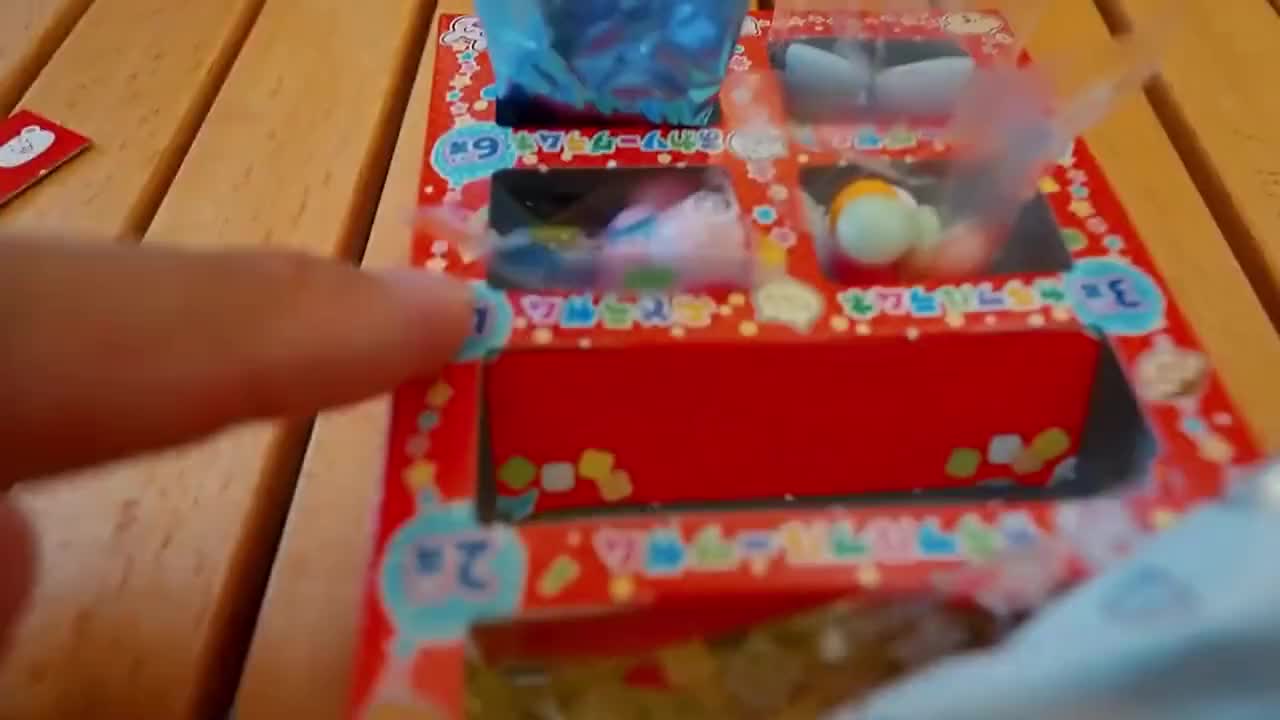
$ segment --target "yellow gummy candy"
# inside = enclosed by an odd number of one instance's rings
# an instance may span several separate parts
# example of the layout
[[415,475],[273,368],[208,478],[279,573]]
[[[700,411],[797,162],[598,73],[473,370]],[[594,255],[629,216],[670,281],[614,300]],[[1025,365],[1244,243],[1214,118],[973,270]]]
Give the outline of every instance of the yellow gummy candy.
[[704,642],[690,642],[658,650],[657,658],[668,681],[677,686],[688,687],[706,684],[715,681],[718,673],[718,664],[715,657]]
[[605,450],[587,449],[582,452],[578,465],[578,475],[599,482],[607,480],[612,472],[615,460],[614,454]]
[[544,571],[538,579],[536,589],[539,596],[546,598],[551,598],[557,596],[573,583],[579,577],[581,569],[579,563],[569,556],[563,554],[556,557]]
[[1059,457],[1069,450],[1071,443],[1070,435],[1064,430],[1056,427],[1045,430],[1037,435],[1032,441],[1030,447],[1031,452],[1043,463]]

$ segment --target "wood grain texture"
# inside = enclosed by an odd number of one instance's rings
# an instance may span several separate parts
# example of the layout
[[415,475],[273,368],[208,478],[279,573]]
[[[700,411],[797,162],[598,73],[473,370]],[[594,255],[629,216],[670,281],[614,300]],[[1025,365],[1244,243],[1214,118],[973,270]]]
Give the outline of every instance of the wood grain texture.
[[[1169,50],[1162,77],[1149,91],[1154,105],[1219,224],[1236,253],[1274,323],[1280,323],[1280,94],[1276,90],[1276,52],[1280,45],[1280,18],[1267,0],[1185,0],[1184,29]],[[1098,0],[1100,6],[1115,25],[1140,24],[1160,9],[1160,0]]]
[[[258,621],[236,702],[237,720],[266,720],[285,717],[304,717],[319,720],[342,717],[350,690],[350,673],[354,656],[364,570],[372,550],[373,520],[379,495],[390,400],[385,396],[344,410],[321,414],[316,423]],[[366,267],[385,267],[405,264],[409,256],[410,233],[404,219],[415,205],[426,131],[428,102],[438,34],[434,25],[421,60],[363,262]],[[463,12],[470,3],[440,2],[443,12]]]
[[17,102],[93,0],[9,0],[0,27],[0,117],[6,116],[14,109]]
[[[1106,120],[1085,136],[1183,311],[1187,315],[1222,376],[1228,390],[1268,450],[1280,449],[1280,394],[1274,382],[1275,368],[1280,367],[1280,344],[1258,300],[1190,176],[1164,132],[1150,105],[1139,95],[1123,100]],[[1108,33],[1100,15],[1088,3],[1055,2],[1030,45],[1031,53],[1045,56],[1103,45]]]
[[91,137],[95,147],[0,210],[2,226],[64,230],[112,236],[143,233],[197,131],[263,0],[99,0],[89,8],[19,104]]
[[[23,492],[20,500],[39,530],[42,557],[36,595],[0,679],[0,718],[156,718],[217,717],[229,704],[305,446],[308,422],[247,425],[192,446]],[[420,0],[396,0],[360,6],[344,0],[268,1],[143,241],[206,248],[271,245],[331,256],[350,256],[363,244],[430,11]],[[324,606],[322,595],[308,602]]]
[[[389,398],[379,398],[345,410],[324,414],[317,419],[236,700],[237,720],[271,720],[284,717],[304,717],[319,720],[342,717],[349,695],[364,572],[368,563],[386,446]],[[437,32],[433,21],[431,38],[427,42],[364,258],[365,267],[404,265],[409,256],[410,232],[403,219],[415,206],[422,164]],[[469,0],[440,0],[439,13],[465,13],[472,9]]]

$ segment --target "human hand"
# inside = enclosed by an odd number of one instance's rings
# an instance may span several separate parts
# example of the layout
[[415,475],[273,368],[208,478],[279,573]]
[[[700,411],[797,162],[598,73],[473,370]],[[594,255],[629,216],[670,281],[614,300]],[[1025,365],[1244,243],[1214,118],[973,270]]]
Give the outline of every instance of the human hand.
[[48,239],[0,239],[0,653],[35,580],[34,544],[29,525],[4,495],[15,483],[115,458],[190,441],[244,419],[305,415],[387,391],[406,379],[436,372],[454,356],[468,331],[471,314],[470,295],[465,285],[433,273],[404,269],[375,274],[319,258],[276,252],[202,253],[116,245],[71,243]]

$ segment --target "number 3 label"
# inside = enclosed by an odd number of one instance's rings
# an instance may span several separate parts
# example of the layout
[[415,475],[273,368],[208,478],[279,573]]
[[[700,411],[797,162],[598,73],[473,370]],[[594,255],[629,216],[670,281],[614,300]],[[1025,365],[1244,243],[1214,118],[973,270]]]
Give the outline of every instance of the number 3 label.
[[1078,261],[1068,276],[1068,284],[1077,316],[1086,324],[1096,326],[1108,334],[1119,335],[1139,335],[1151,332],[1163,327],[1166,303],[1164,294],[1151,276],[1133,265],[1114,259],[1091,258]]

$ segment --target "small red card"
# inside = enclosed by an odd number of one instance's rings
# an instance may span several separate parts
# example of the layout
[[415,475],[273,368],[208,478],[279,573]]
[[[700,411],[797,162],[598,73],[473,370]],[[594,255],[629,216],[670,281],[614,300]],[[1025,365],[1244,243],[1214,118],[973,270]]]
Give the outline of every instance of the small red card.
[[30,111],[21,110],[0,123],[0,206],[5,203],[90,146],[89,139]]

